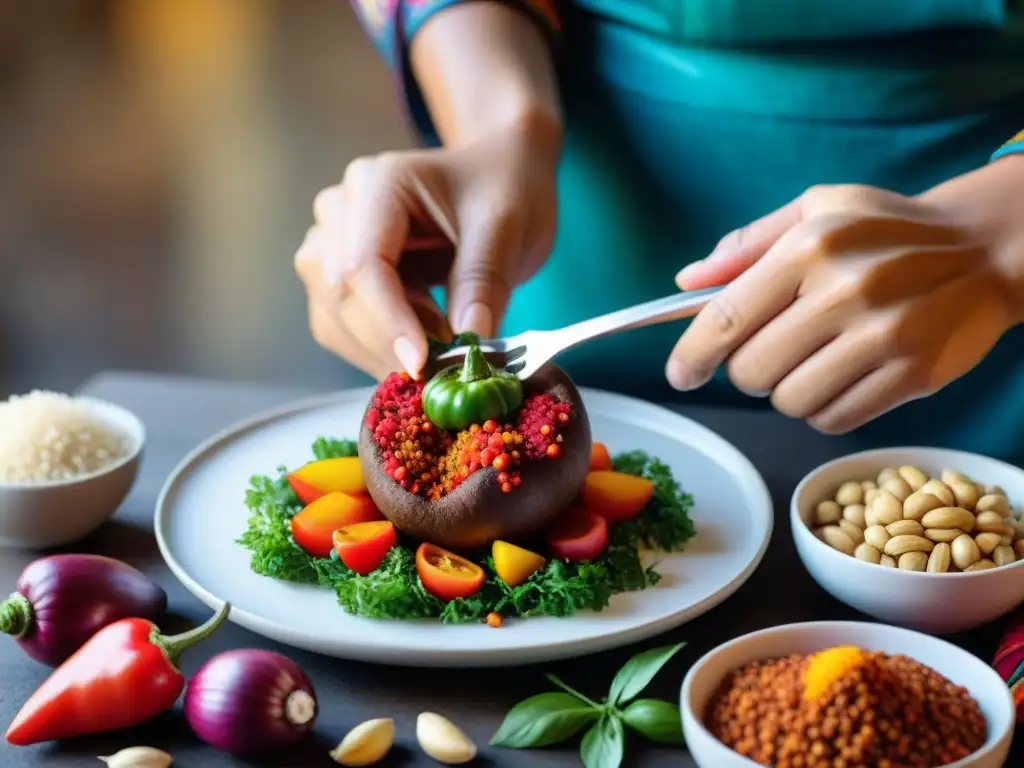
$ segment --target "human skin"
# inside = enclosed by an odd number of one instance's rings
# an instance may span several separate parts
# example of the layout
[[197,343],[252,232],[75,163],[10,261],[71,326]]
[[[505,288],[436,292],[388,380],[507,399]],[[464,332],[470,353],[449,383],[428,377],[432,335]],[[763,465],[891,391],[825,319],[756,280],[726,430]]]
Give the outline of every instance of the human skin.
[[[455,333],[470,331],[486,336],[495,333],[514,286],[528,279],[545,262],[553,242],[556,217],[556,170],[562,142],[562,122],[557,84],[549,46],[538,25],[522,13],[499,4],[473,3],[447,8],[427,21],[411,43],[410,62],[442,141],[443,148],[386,153],[353,161],[340,183],[320,191],[314,205],[315,222],[295,256],[295,265],[308,293],[311,331],[319,344],[379,379],[400,368],[416,375],[427,360],[426,325],[447,325],[428,290],[435,285],[448,286],[448,318]],[[410,237],[435,241],[431,248],[410,254],[407,243]]]
[[722,363],[740,391],[769,398],[776,409],[829,434],[847,432],[908,401],[928,396],[977,366],[1006,331],[1024,321],[1024,155],[1012,155],[911,198],[879,189],[850,185],[815,187],[784,207],[725,237],[709,258],[683,268],[676,280],[684,291],[729,283],[686,329],[669,358],[666,371],[671,384],[682,391],[703,386]]

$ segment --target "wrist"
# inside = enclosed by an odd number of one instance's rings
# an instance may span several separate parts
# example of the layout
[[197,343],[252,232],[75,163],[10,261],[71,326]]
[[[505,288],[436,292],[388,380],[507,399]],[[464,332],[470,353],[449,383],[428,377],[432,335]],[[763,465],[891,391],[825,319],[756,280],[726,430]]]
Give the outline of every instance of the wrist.
[[990,176],[988,188],[992,190],[992,203],[993,211],[991,228],[992,258],[1008,295],[1014,324],[1024,324],[1024,218],[1020,212],[1021,200],[1024,200],[1024,153],[1006,154],[988,165]]
[[962,230],[979,248],[996,274],[1014,324],[1024,323],[1024,218],[1020,214],[1020,202],[1024,197],[1024,154],[1015,153],[1006,155],[972,172],[948,181],[923,194],[921,200],[929,204],[950,224]]

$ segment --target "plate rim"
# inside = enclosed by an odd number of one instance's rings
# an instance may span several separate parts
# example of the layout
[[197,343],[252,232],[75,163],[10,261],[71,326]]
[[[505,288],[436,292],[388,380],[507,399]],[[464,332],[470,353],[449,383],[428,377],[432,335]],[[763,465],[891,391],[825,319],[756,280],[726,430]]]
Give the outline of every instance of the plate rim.
[[[645,622],[611,631],[586,639],[557,640],[513,652],[503,649],[499,652],[485,647],[454,653],[440,649],[426,653],[419,651],[416,661],[408,659],[408,649],[372,646],[346,639],[323,640],[306,631],[293,629],[254,613],[232,606],[228,617],[231,622],[267,639],[292,647],[335,658],[410,667],[472,668],[510,666],[556,660],[601,652],[645,640],[677,627],[708,612],[728,599],[746,583],[761,564],[772,540],[775,524],[775,510],[770,491],[760,471],[738,447],[700,422],[657,403],[597,388],[580,387],[585,402],[588,396],[625,406],[653,409],[661,415],[685,422],[701,441],[707,440],[732,453],[736,463],[731,469],[747,476],[749,491],[755,501],[751,511],[763,519],[764,533],[753,557],[727,584],[703,599]],[[375,388],[368,386],[311,395],[265,409],[232,423],[201,442],[180,460],[166,478],[157,497],[153,516],[154,532],[160,554],[168,568],[187,591],[211,609],[218,609],[224,602],[196,580],[174,556],[164,530],[170,523],[170,498],[176,489],[202,462],[203,456],[261,426],[319,408],[367,401]]]

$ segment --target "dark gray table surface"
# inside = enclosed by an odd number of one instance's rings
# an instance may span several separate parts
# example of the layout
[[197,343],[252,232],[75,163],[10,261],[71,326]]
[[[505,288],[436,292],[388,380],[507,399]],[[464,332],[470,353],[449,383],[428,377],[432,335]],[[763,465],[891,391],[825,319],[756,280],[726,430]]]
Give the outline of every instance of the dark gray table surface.
[[[335,765],[326,754],[350,727],[371,717],[392,716],[397,722],[397,746],[383,766],[437,765],[418,750],[414,734],[415,716],[426,709],[448,715],[481,747],[479,766],[578,766],[576,747],[524,752],[491,749],[485,746],[508,709],[521,699],[548,689],[542,666],[480,671],[416,670],[342,661],[280,646],[230,624],[202,646],[185,655],[183,671],[187,676],[211,655],[233,647],[271,647],[292,657],[308,672],[316,688],[321,708],[315,739],[284,754],[256,761],[240,760],[203,746],[190,732],[178,709],[129,731],[25,748],[0,745],[0,768],[31,766],[97,766],[96,756],[137,744],[167,749],[183,768],[259,765],[292,768]],[[826,438],[798,423],[768,412],[681,408],[681,412],[705,424],[738,446],[757,466],[771,490],[776,510],[776,526],[769,552],[753,578],[731,598],[710,613],[640,647],[684,640],[689,644],[656,680],[649,694],[676,701],[686,667],[706,651],[733,637],[765,627],[798,621],[865,618],[832,599],[809,578],[797,558],[790,536],[787,511],[790,494],[798,480],[815,465],[863,446],[851,438]],[[161,559],[151,532],[154,506],[160,487],[177,462],[200,441],[243,417],[311,393],[302,390],[117,372],[100,375],[86,383],[80,392],[118,403],[136,412],[148,427],[148,444],[138,483],[114,519],[75,549],[121,558],[151,575],[168,590],[172,615],[165,629],[175,631],[206,618],[209,612],[176,581]],[[0,638],[0,718],[6,725],[48,672],[23,655],[12,641]],[[603,695],[612,674],[638,646],[550,665],[566,681],[595,696]],[[685,750],[656,749],[631,741],[626,766],[693,766]],[[1002,627],[992,626],[950,639],[990,660]],[[0,583],[12,584],[33,555],[24,552],[0,551]],[[1008,765],[1024,765],[1024,736],[1018,736]]]

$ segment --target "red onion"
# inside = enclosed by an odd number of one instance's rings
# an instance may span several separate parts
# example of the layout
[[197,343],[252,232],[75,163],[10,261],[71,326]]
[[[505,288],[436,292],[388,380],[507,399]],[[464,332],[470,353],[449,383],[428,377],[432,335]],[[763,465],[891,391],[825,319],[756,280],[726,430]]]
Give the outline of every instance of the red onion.
[[166,609],[167,597],[163,589],[141,572],[123,562],[102,556],[83,554],[62,554],[37,559],[27,566],[17,581],[14,593],[0,604],[0,632],[12,635],[27,654],[41,663],[55,667],[62,663],[103,627],[125,618],[159,619]]
[[296,663],[281,654],[264,650],[244,649],[224,652],[208,660],[189,681],[184,700],[184,714],[191,728],[200,739],[221,750],[239,755],[255,755],[287,747],[299,741],[312,730],[318,713],[316,697],[309,679]]

